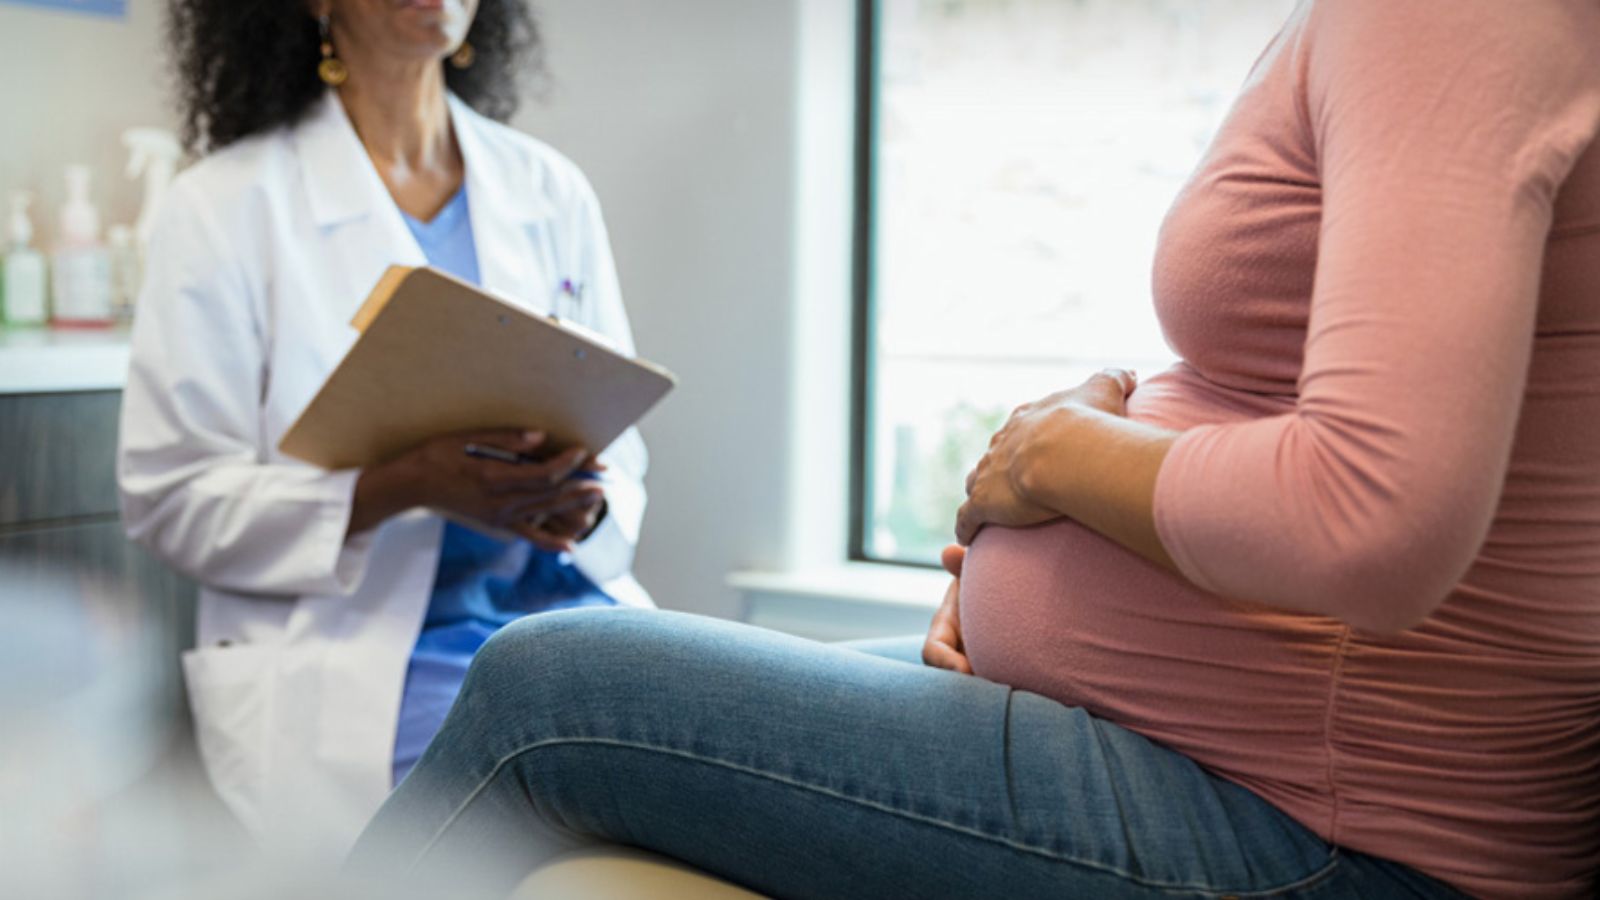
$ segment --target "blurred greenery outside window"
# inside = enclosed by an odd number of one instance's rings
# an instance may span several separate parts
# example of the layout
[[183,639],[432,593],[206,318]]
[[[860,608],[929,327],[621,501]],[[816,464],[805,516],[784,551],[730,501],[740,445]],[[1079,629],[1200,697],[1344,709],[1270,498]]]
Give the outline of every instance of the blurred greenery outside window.
[[1121,365],[1151,376],[1174,362],[1153,314],[1148,284],[1159,224],[1258,59],[1294,7],[1294,0],[877,0],[874,154],[870,357],[865,366],[867,405],[859,557],[931,565],[950,538],[966,475],[1013,407],[1078,383],[1100,368]]

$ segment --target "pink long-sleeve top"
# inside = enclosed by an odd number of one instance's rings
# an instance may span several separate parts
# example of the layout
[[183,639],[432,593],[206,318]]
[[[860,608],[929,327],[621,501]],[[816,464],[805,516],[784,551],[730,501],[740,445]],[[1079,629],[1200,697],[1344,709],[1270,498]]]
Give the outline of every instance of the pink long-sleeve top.
[[1259,62],[1214,144],[1165,221],[1155,267],[1155,301],[1169,341],[1186,361],[1138,388],[1129,416],[1183,432],[1160,471],[1154,504],[1160,537],[1185,577],[1168,574],[1068,519],[1025,530],[985,529],[970,550],[960,596],[966,649],[978,674],[1069,703],[1147,735],[1260,794],[1330,842],[1408,864],[1475,895],[1500,898],[1592,897],[1600,858],[1600,142],[1600,2],[1589,0],[1317,0],[1303,4]]

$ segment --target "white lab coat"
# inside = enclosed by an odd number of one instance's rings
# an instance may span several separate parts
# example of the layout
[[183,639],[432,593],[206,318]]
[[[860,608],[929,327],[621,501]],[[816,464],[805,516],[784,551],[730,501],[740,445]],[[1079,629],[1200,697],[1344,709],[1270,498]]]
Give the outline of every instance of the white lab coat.
[[[119,479],[128,536],[201,584],[197,647],[183,660],[202,758],[218,794],[253,834],[274,850],[334,860],[345,851],[390,790],[392,751],[407,664],[429,602],[442,534],[442,519],[420,510],[396,518],[373,532],[346,539],[357,471],[327,472],[281,455],[276,444],[357,337],[349,321],[386,266],[426,262],[337,100],[330,92],[298,124],[240,142],[201,161],[174,182],[151,243],[122,415]],[[484,287],[534,310],[547,311],[566,278],[583,285],[581,308],[573,317],[631,353],[633,346],[598,202],[576,166],[537,141],[480,116],[452,96],[449,107],[465,164],[470,213]],[[574,554],[576,565],[610,595],[626,605],[651,605],[630,571],[644,505],[645,447],[631,430],[605,453],[608,515]]]

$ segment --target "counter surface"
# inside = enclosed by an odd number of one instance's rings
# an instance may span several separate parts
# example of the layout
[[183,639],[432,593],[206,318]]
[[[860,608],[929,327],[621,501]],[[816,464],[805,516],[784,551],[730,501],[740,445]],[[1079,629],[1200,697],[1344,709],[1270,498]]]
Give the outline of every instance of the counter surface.
[[129,339],[126,329],[63,331],[47,329],[16,329],[0,327],[0,395],[119,390],[124,386],[129,360]]

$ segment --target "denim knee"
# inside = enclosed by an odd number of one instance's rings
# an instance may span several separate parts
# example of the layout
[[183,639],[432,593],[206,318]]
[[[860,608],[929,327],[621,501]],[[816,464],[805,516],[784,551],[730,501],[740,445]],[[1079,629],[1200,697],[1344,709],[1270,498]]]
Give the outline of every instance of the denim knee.
[[644,710],[620,710],[645,695],[654,676],[641,670],[642,649],[652,642],[648,635],[657,625],[655,611],[607,608],[555,612],[528,617],[503,628],[487,641],[475,657],[445,727],[450,742],[476,747],[481,752],[499,756],[531,742],[613,730]]
[[541,684],[552,684],[576,671],[573,661],[600,652],[607,639],[606,621],[624,612],[616,609],[581,609],[528,616],[500,629],[482,646],[472,661],[463,691],[486,691],[497,693],[508,684],[526,685],[530,677],[536,677]]

